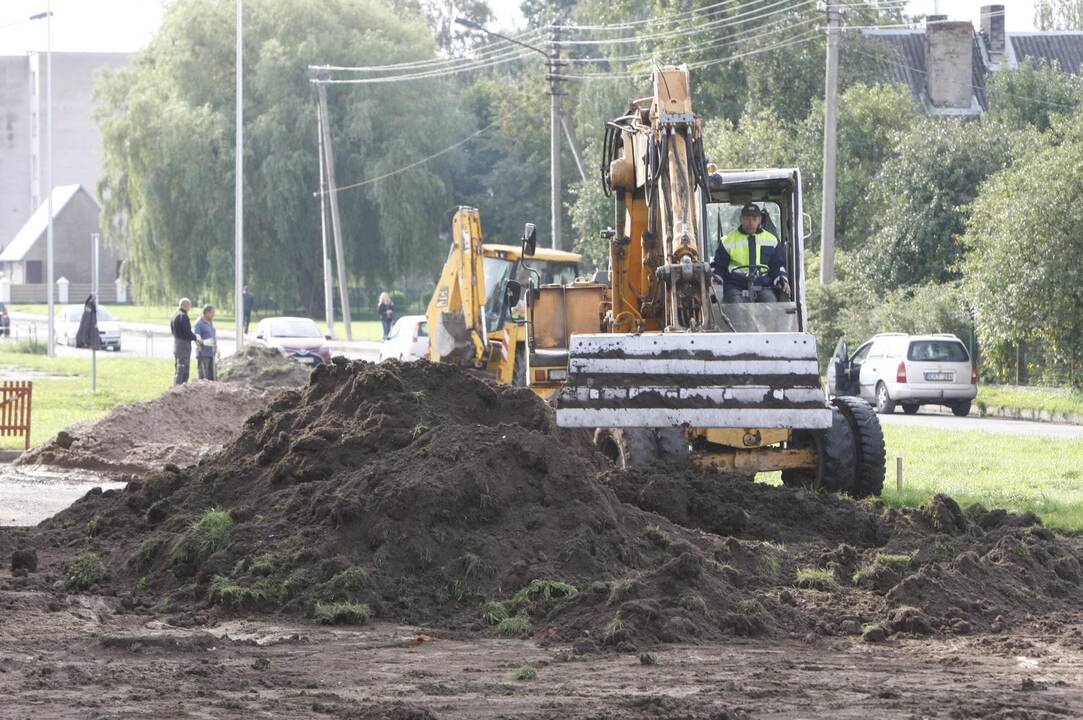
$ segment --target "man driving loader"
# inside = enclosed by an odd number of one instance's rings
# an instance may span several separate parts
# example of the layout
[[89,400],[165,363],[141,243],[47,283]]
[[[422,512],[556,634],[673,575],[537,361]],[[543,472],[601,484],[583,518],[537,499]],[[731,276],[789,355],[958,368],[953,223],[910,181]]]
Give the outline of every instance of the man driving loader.
[[711,266],[716,276],[721,277],[723,288],[723,301],[727,303],[754,302],[778,302],[780,294],[784,299],[790,297],[790,287],[782,249],[777,237],[762,227],[763,213],[755,203],[750,202],[741,207],[740,226],[721,237]]

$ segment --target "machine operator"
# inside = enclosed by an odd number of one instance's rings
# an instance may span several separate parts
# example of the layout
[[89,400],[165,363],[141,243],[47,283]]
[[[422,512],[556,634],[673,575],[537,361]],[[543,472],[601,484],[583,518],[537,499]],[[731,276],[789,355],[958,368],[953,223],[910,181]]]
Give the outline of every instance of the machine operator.
[[[749,202],[742,207],[740,217],[740,226],[721,237],[711,266],[715,274],[723,280],[723,301],[727,303],[752,302],[777,302],[779,297],[790,298],[790,288],[782,247],[774,234],[763,228],[763,211],[754,203]],[[750,274],[752,278],[751,289],[748,284]]]

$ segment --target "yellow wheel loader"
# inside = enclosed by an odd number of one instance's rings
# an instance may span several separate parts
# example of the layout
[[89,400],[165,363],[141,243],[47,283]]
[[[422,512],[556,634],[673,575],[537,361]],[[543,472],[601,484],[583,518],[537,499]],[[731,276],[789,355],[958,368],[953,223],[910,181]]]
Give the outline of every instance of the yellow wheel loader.
[[[550,312],[559,296],[562,309],[569,295],[584,294],[584,287],[563,291],[576,280],[581,256],[573,253],[537,248],[535,226],[527,224],[521,246],[484,243],[478,209],[460,206],[452,216],[452,247],[426,312],[430,339],[428,358],[434,362],[449,362],[487,371],[501,383],[528,386],[546,398],[562,386],[567,374],[567,332],[560,313]],[[583,303],[568,302],[568,306],[581,309],[589,305],[588,315],[594,315],[591,327],[598,327],[597,311],[602,298],[600,288],[592,293],[592,299]],[[541,308],[550,319],[536,334],[528,318],[528,305]],[[532,289],[529,304],[525,289]]]
[[[673,66],[655,69],[653,96],[633,101],[625,114],[608,122],[604,139],[603,190],[614,199],[614,226],[601,233],[610,243],[609,283],[576,283],[562,291],[568,296],[581,290],[602,297],[597,309],[555,302],[552,309],[534,301],[530,321],[538,328],[559,314],[573,331],[568,340],[567,381],[556,396],[556,418],[559,426],[594,428],[597,445],[622,465],[686,458],[743,474],[781,470],[783,482],[864,496],[880,494],[885,474],[885,451],[878,419],[866,403],[843,397],[830,403],[821,385],[814,335],[808,332],[803,261],[803,216],[800,172],[794,169],[716,171],[708,167],[702,148],[702,119],[693,113],[688,70]],[[758,262],[754,234],[748,235],[750,266],[728,267],[724,279],[716,276],[709,262],[717,243],[736,228],[750,203],[759,208],[789,272],[787,296],[767,286],[777,302],[760,302],[766,290],[757,280],[769,270]]]

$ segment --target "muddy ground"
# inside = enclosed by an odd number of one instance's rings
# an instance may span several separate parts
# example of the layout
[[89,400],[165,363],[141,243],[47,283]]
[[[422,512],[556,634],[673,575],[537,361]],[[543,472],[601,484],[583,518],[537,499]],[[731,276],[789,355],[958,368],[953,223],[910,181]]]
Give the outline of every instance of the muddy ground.
[[958,505],[947,496],[904,510],[795,488],[772,487],[686,465],[617,471],[594,449],[588,436],[555,427],[550,409],[528,390],[492,385],[446,365],[389,363],[377,365],[338,359],[248,417],[239,436],[197,463],[136,474],[124,489],[96,490],[36,528],[0,528],[0,609],[0,700],[0,718],[12,707],[26,707],[19,716],[89,716],[297,716],[363,718],[497,717],[670,718],[847,717],[1042,718],[1082,716],[1083,539],[1049,531],[1032,515]]
[[[116,601],[87,596],[0,592],[0,718],[338,718],[414,720],[487,718],[732,720],[769,718],[807,720],[823,718],[1045,720],[1083,717],[1083,643],[1079,618],[1062,618],[1055,633],[1038,623],[1012,633],[938,639],[902,639],[872,646],[850,638],[799,637],[771,639],[732,638],[720,643],[667,645],[656,652],[656,664],[644,665],[637,654],[576,655],[570,645],[451,634],[432,629],[382,623],[360,628],[327,628],[285,619],[233,619],[208,626],[180,628],[141,616],[112,613]],[[527,663],[537,670],[533,681],[512,680],[514,672]]]

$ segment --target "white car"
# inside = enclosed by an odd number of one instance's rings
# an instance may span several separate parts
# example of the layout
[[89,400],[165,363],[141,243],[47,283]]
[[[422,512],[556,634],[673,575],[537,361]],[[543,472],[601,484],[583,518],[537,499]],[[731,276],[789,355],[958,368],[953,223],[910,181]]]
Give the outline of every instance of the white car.
[[411,315],[399,318],[393,325],[388,337],[381,345],[379,359],[381,361],[392,358],[404,361],[409,361],[426,358],[428,353],[429,339],[427,329],[427,318],[423,315]]
[[897,333],[876,335],[848,356],[845,341],[840,341],[827,368],[828,393],[832,395],[856,395],[872,403],[879,413],[893,413],[896,405],[901,405],[905,413],[914,415],[923,404],[947,405],[956,416],[967,416],[977,392],[977,375],[968,350],[959,338],[950,334],[942,334],[915,336]]
[[[55,326],[55,332],[56,342],[68,346],[75,347],[77,334],[84,312],[84,305],[67,305],[58,310]],[[97,325],[103,348],[119,352],[121,348],[121,334],[119,321],[102,306],[97,306]]]

